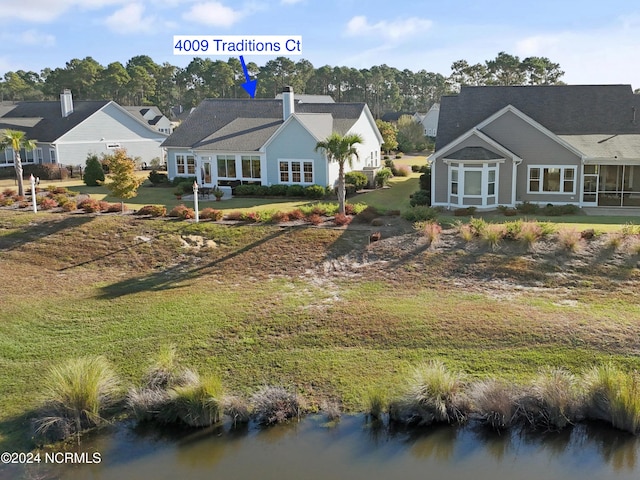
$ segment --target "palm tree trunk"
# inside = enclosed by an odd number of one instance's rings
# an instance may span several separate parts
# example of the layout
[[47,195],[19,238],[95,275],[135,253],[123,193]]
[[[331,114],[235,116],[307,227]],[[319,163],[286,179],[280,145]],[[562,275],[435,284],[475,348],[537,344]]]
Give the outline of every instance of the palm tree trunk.
[[21,160],[19,150],[15,150],[15,161],[14,166],[16,174],[16,178],[18,183],[18,196],[24,196],[23,173],[23,169]]
[[339,167],[338,190],[339,213],[345,214],[345,197],[346,199],[345,184],[344,160],[339,162]]

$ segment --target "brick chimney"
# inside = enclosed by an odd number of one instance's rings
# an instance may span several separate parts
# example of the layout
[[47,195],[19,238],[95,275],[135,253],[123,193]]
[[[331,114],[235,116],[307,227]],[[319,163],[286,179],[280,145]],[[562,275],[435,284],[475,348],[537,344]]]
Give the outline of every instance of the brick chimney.
[[61,109],[62,117],[65,118],[69,116],[74,111],[73,104],[72,92],[68,89],[64,89],[60,96]]
[[283,120],[287,121],[286,120],[295,112],[294,107],[294,94],[293,90],[291,86],[285,86],[282,91],[283,111]]

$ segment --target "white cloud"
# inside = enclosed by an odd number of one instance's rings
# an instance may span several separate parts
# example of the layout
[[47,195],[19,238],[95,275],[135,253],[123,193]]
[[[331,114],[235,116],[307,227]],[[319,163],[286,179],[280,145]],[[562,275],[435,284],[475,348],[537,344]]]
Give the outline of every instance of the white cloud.
[[32,29],[23,32],[17,37],[20,43],[27,45],[36,45],[44,47],[50,47],[55,45],[55,36],[37,31]]
[[189,11],[181,17],[185,20],[210,26],[223,27],[229,27],[236,23],[247,14],[246,12],[228,7],[216,1],[194,4]]
[[302,2],[304,0],[281,0],[281,2],[280,3],[284,5],[292,5],[297,4]]
[[134,3],[125,6],[112,14],[105,20],[105,24],[114,32],[122,34],[129,34],[145,32],[150,32],[155,22],[155,17],[143,18],[145,7],[140,3]]
[[424,32],[432,27],[433,23],[432,21],[415,17],[411,17],[406,19],[399,19],[392,21],[387,21],[383,20],[376,23],[370,23],[365,16],[355,16],[348,22],[346,30],[346,35],[356,37],[370,36],[381,37],[391,40],[398,40],[406,37],[410,37],[418,33]]
[[18,19],[26,22],[41,23],[47,23],[56,19],[72,8],[85,9],[98,9],[106,6],[124,4],[127,0],[22,0],[18,2],[15,0],[0,0],[0,10],[4,19]]

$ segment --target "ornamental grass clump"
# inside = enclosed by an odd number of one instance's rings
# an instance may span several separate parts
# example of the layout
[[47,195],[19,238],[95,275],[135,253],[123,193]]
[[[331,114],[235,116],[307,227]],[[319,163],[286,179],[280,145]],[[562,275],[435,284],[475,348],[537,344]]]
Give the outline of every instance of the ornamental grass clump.
[[515,238],[521,242],[527,249],[531,248],[542,238],[543,234],[543,230],[537,222],[523,222],[521,226],[520,230]]
[[534,427],[540,427],[549,430],[560,430],[574,423],[582,417],[582,397],[576,377],[566,370],[557,368],[549,368],[542,371],[534,381],[527,392],[517,401],[519,414],[525,421]]
[[223,398],[222,403],[224,414],[231,418],[234,425],[248,423],[251,417],[251,411],[248,402],[243,398],[238,396],[228,395]]
[[580,250],[582,236],[577,230],[571,229],[563,229],[558,232],[558,241],[561,247],[565,250],[572,252],[576,252]]
[[253,407],[253,415],[259,425],[269,425],[282,423],[294,418],[299,418],[303,409],[302,400],[296,393],[279,386],[265,386],[251,396],[251,403]]
[[224,395],[220,379],[214,376],[210,376],[186,385],[176,386],[168,390],[168,400],[159,412],[158,419],[166,423],[182,423],[191,427],[206,427],[219,422],[223,412],[222,402]]
[[498,250],[505,233],[504,225],[494,224],[487,224],[480,234],[483,241],[494,251]]
[[365,393],[364,404],[364,412],[373,420],[380,420],[385,412],[387,411],[389,402],[388,402],[386,393],[381,388],[371,388]]
[[473,418],[494,430],[499,431],[509,428],[513,423],[516,418],[516,406],[515,402],[516,394],[514,387],[501,381],[491,379],[472,383],[468,391],[468,396],[472,411]]
[[442,229],[441,225],[436,222],[432,221],[422,223],[418,223],[417,226],[421,234],[426,238],[429,245],[435,245],[440,238],[442,233]]
[[34,421],[34,429],[36,436],[49,441],[59,441],[105,422],[104,418],[106,411],[120,399],[120,381],[107,360],[103,357],[84,357],[70,360],[62,364],[51,368],[44,380],[45,405],[41,410],[39,417]]
[[409,381],[407,391],[404,396],[392,403],[389,409],[391,419],[402,423],[416,425],[429,425],[433,423],[442,423],[457,424],[466,421],[469,410],[469,404],[463,391],[464,385],[463,377],[461,373],[449,371],[441,361],[432,361],[420,365],[415,368]]
[[586,389],[586,411],[589,418],[610,422],[613,427],[638,435],[640,433],[640,376],[637,372],[627,373],[622,371],[610,364],[593,367],[584,374],[584,381]]

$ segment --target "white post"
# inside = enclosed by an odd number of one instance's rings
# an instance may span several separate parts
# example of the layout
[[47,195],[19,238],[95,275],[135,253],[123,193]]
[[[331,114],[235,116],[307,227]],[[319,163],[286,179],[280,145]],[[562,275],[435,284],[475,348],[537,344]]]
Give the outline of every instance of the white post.
[[193,186],[194,202],[195,218],[195,222],[198,223],[199,221],[199,217],[198,196],[198,186],[197,181],[194,181]]
[[33,212],[33,213],[37,213],[36,193],[35,186],[35,179],[32,173],[30,176],[31,192],[32,196]]

